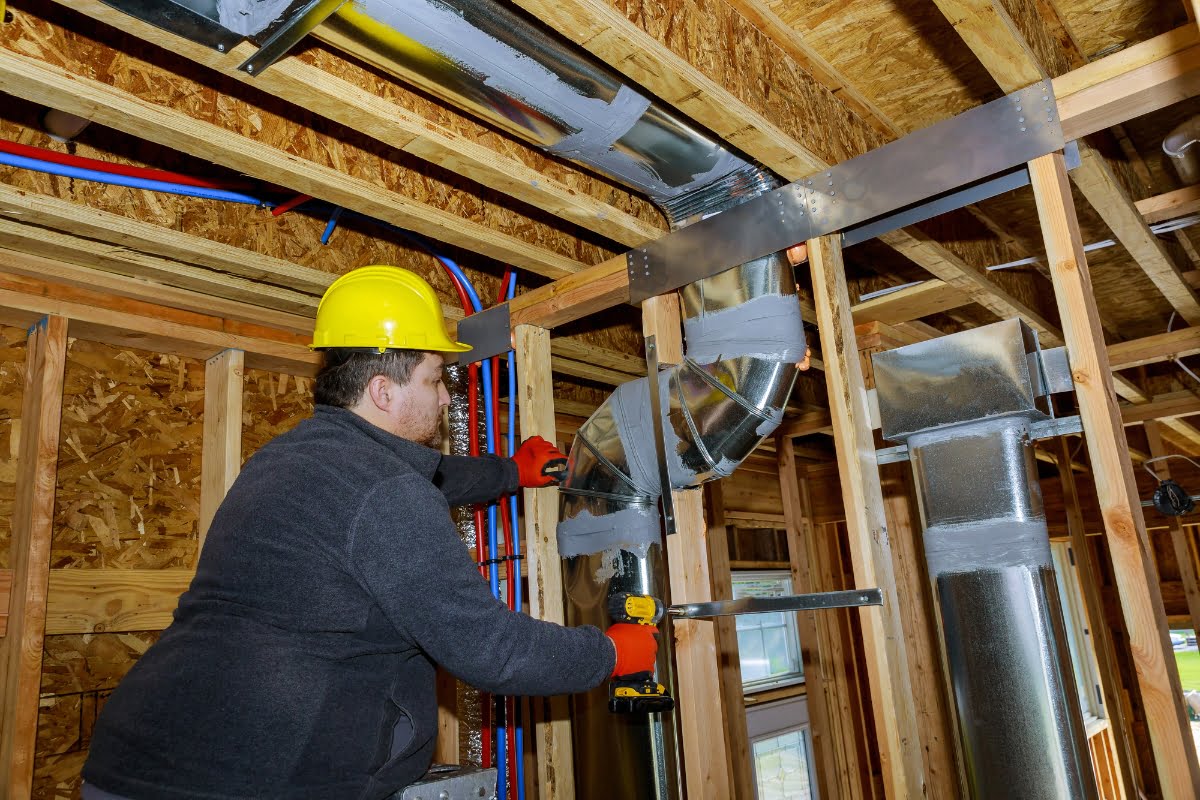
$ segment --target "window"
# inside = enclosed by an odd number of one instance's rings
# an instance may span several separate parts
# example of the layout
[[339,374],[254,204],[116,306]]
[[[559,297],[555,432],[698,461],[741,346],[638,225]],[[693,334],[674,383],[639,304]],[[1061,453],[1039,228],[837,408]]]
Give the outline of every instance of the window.
[[1056,575],[1056,579],[1076,685],[1084,721],[1088,724],[1107,717],[1103,708],[1093,641],[1075,562],[1075,554],[1068,542],[1051,542],[1051,549]]
[[816,800],[818,794],[812,770],[812,747],[807,710],[806,698],[798,697],[779,702],[755,706],[747,710],[748,731],[751,745],[757,800]]
[[[803,681],[803,670],[795,613],[773,613],[740,615],[735,617],[743,684],[747,692],[795,684]],[[735,572],[732,577],[733,598],[783,596],[792,594],[791,575],[786,570],[773,571]]]

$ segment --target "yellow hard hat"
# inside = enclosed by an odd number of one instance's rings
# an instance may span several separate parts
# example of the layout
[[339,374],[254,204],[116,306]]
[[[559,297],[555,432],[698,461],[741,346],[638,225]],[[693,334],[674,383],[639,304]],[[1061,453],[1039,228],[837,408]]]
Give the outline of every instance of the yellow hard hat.
[[312,349],[341,348],[376,348],[380,352],[390,349],[409,349],[448,352],[467,352],[470,346],[452,340],[446,335],[444,318],[439,300],[430,285],[418,275],[400,267],[376,265],[355,269],[341,276],[325,290],[317,310]]

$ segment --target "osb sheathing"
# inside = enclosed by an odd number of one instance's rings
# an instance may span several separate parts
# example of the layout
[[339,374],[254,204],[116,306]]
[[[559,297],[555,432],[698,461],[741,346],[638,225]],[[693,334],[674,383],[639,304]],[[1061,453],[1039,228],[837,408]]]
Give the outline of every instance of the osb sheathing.
[[882,136],[838,99],[832,90],[821,84],[729,4],[718,0],[610,0],[615,8],[636,25],[689,63],[827,162],[836,163],[875,148],[884,141]]
[[767,4],[814,49],[904,132],[920,129],[998,96],[998,89],[934,4],[920,0],[827,0],[805,3],[767,0]]
[[313,408],[312,388],[314,380],[259,370],[246,370],[244,374],[243,393],[243,409],[242,446],[243,462],[271,439],[295,427],[298,423],[312,414]]
[[1086,58],[1093,59],[1110,48],[1119,49],[1143,41],[1187,23],[1186,3],[1157,0],[1055,0],[1055,4]]
[[[166,106],[292,155],[390,189],[408,199],[427,204],[585,264],[597,263],[612,255],[611,251],[578,237],[592,235],[535,211],[522,212],[517,202],[432,165],[228,79],[199,69],[192,63],[55,6],[25,4],[16,8],[14,21],[6,26],[1,46],[133,94],[146,101]],[[196,219],[188,231],[224,241],[223,224],[210,219]]]
[[19,422],[22,411],[26,332],[21,329],[8,326],[0,326],[0,568],[10,568],[11,525],[17,470],[19,435]]

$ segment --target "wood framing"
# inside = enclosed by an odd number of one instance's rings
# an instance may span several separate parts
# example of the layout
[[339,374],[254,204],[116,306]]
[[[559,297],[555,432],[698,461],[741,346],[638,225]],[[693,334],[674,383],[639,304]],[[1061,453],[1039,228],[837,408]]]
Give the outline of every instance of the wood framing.
[[[739,745],[736,736],[745,742],[744,717],[736,718],[726,702],[729,693],[722,688],[723,673],[720,667],[724,654],[717,627],[710,620],[676,620],[672,624],[679,691],[676,700],[687,796],[693,800],[747,796],[734,785],[741,771],[734,768],[733,759],[748,750],[748,744]],[[714,580],[729,581],[727,553],[723,564],[712,562],[708,527],[705,520],[702,493],[672,491],[677,533],[667,537],[666,551],[672,603],[712,601]],[[667,365],[683,361],[682,336],[678,296],[672,292],[643,302],[643,333],[656,336],[659,364]],[[713,571],[723,566],[725,574],[718,577]]]
[[179,598],[188,588],[194,575],[193,569],[145,569],[90,568],[86,569],[54,569],[49,571],[46,635],[108,633],[138,631],[163,630],[170,625]]
[[1168,640],[1166,618],[1158,588],[1158,575],[1150,558],[1146,529],[1112,384],[1089,273],[1061,152],[1030,161],[1030,172],[1057,301],[1059,305],[1080,414],[1091,460],[1123,613],[1131,637],[1133,661],[1147,717],[1157,768],[1165,798],[1191,798],[1200,782],[1200,770],[1184,712],[1179,677]]
[[1135,205],[1138,211],[1147,223],[1151,224],[1184,216],[1200,211],[1200,186],[1193,185],[1152,197],[1137,201]]
[[[814,757],[813,770],[821,797],[844,797],[849,794],[834,783],[846,772],[838,766],[841,743],[835,739],[826,702],[826,691],[823,684],[818,611],[797,612],[797,622],[802,654]],[[794,592],[809,593],[816,591],[811,560],[811,543],[813,528],[810,518],[807,480],[801,479],[791,439],[777,435],[776,452],[788,541],[788,550]]]
[[203,435],[201,497],[196,558],[198,562],[212,519],[240,471],[242,460],[242,390],[245,353],[240,350],[226,350],[206,360]]
[[44,634],[46,623],[47,590],[54,508],[68,322],[64,317],[50,316],[37,323],[30,331],[27,343],[25,383],[22,404],[19,452],[10,548],[12,575],[7,634],[0,642],[0,719],[0,793],[11,800],[29,800],[31,793]]
[[1069,437],[1057,437],[1056,465],[1063,490],[1067,524],[1071,545],[1073,549],[1099,673],[1104,708],[1110,723],[1110,738],[1117,757],[1114,768],[1117,773],[1121,797],[1138,797],[1137,774],[1131,753],[1130,740],[1132,733],[1124,709],[1120,677],[1114,662],[1112,635],[1104,621],[1105,616],[1092,549],[1086,540],[1087,533],[1072,465],[1072,449]]
[[905,636],[899,610],[895,577],[864,384],[855,339],[839,239],[832,236],[809,241],[808,248],[818,327],[823,344],[832,423],[856,582],[861,587],[880,587],[885,598],[882,608],[862,609],[861,616],[872,702],[887,795],[890,799],[921,796],[925,770],[916,725]]
[[[523,489],[525,532],[525,555],[528,566],[530,613],[533,617],[561,624],[565,623],[564,593],[556,533],[559,512],[557,491],[553,488]],[[515,360],[518,373],[518,405],[521,438],[540,436],[556,442],[553,383],[549,368],[551,351],[550,335],[548,329],[527,325],[517,325],[514,334]],[[569,713],[566,697],[558,696],[532,702],[535,714],[534,745],[537,757],[540,800],[569,800],[575,796],[574,762]]]

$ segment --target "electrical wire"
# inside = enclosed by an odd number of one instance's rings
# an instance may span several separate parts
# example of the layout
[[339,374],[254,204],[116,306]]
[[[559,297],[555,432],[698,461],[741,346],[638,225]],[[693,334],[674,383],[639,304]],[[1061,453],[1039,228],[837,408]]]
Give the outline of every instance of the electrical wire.
[[[1177,357],[1172,357],[1171,360],[1181,369],[1185,372],[1195,381],[1200,385],[1200,377],[1183,363],[1181,359]],[[1167,333],[1171,333],[1174,320],[1176,316],[1177,312],[1173,311],[1169,319],[1167,329]]]
[[240,192],[174,183],[100,171],[37,159],[0,151],[0,164],[69,178],[179,195],[232,202],[270,208],[273,204]]
[[253,188],[254,184],[247,181],[213,181],[184,174],[165,170],[122,164],[74,155],[46,148],[0,139],[0,152],[56,164],[124,176],[169,183],[212,189],[245,190]]

